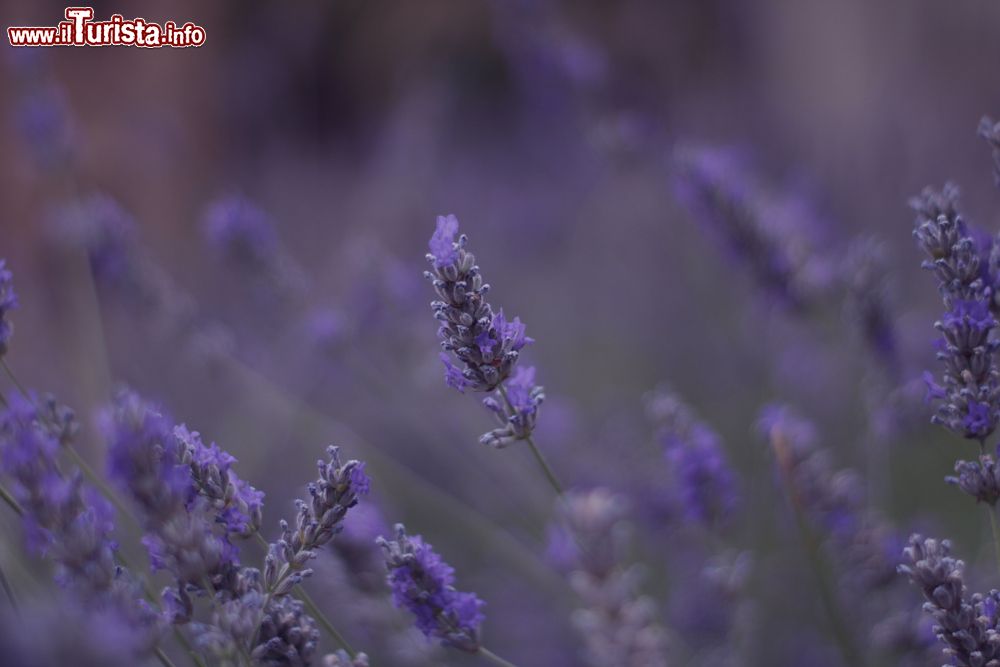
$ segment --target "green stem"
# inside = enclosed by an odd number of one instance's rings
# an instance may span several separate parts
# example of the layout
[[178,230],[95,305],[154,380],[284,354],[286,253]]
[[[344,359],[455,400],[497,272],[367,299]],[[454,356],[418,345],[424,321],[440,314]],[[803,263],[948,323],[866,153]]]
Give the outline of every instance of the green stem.
[[0,567],[0,583],[6,594],[15,613],[20,617],[20,610],[18,602],[12,586],[2,567]]
[[492,663],[501,667],[517,667],[514,664],[502,658],[484,647],[480,647],[477,653],[486,658]]
[[[847,664],[862,667],[866,664],[861,653],[855,644],[852,636],[845,623],[828,575],[828,569],[820,551],[819,544],[806,522],[802,509],[793,497],[791,502],[797,528],[802,540],[803,546],[818,585],[821,601],[833,631],[834,636]],[[794,493],[790,488],[790,493]]]
[[987,512],[989,516],[993,539],[995,555],[997,560],[998,570],[1000,570],[1000,526],[998,526],[997,515],[998,509],[996,505],[987,508]]
[[[561,497],[564,493],[563,487],[540,450],[535,443],[532,437],[529,434],[525,439],[529,447],[537,462],[542,469],[549,483],[555,491],[557,495]],[[498,390],[504,401],[509,411],[513,413],[514,409],[509,399],[506,389],[503,384],[499,384]]]
[[154,648],[154,653],[161,663],[166,667],[176,667],[176,666],[163,650],[158,647]]
[[22,395],[26,399],[30,401],[31,399],[29,394],[17,378],[8,364],[5,357],[0,357],[0,361],[6,373],[16,388]]

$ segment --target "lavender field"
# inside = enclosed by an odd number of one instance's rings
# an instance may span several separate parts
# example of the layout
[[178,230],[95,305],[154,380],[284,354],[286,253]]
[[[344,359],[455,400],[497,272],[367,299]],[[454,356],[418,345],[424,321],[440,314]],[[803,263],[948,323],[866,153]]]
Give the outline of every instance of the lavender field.
[[[983,0],[462,1],[183,2],[95,3],[95,13],[203,25],[208,39],[199,48],[2,47],[0,79],[0,666],[635,667],[939,667],[1000,667],[1000,58],[1000,3]],[[66,6],[46,0],[0,7],[4,26],[54,26]]]

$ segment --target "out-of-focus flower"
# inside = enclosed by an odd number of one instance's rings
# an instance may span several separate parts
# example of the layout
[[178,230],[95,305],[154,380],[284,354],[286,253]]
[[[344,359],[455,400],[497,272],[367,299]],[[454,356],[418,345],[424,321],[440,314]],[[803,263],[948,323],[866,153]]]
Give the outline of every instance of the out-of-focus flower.
[[481,610],[484,604],[474,593],[460,592],[454,588],[454,570],[419,535],[408,536],[401,524],[396,526],[395,540],[379,538],[378,542],[384,551],[389,583],[396,606],[407,609],[415,616],[416,626],[426,637],[439,639],[444,645],[475,653],[480,647],[480,626],[485,618]]
[[683,204],[730,249],[737,260],[749,266],[761,288],[783,305],[801,309],[823,299],[835,282],[836,272],[832,258],[822,251],[817,217],[800,197],[770,191],[757,181],[735,151],[716,148],[686,148],[678,151],[674,160],[676,169],[675,192]]
[[13,334],[13,325],[8,318],[10,311],[18,307],[18,300],[13,285],[13,274],[6,266],[6,261],[0,258],[0,359],[7,351],[9,342]]
[[555,530],[565,530],[569,538],[563,543],[566,550],[575,553],[569,581],[583,603],[572,617],[583,641],[585,660],[594,667],[666,667],[666,634],[658,622],[655,602],[639,593],[639,570],[623,561],[627,539],[627,505],[624,499],[603,488],[587,492],[567,494],[559,509],[564,526]]
[[659,390],[647,400],[647,410],[652,418],[659,426],[657,437],[662,446],[673,476],[674,488],[684,514],[688,519],[711,527],[719,525],[731,519],[740,502],[736,478],[726,458],[718,434],[696,416],[691,408],[670,390]]

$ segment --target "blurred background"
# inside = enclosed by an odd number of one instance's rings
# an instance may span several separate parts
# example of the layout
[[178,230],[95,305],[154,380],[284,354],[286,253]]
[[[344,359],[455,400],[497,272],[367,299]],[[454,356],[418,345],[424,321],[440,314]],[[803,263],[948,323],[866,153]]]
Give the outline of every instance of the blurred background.
[[[21,299],[9,361],[25,384],[57,394],[84,418],[86,454],[98,465],[104,453],[91,418],[125,382],[237,456],[241,475],[266,492],[265,534],[272,538],[329,443],[370,464],[380,520],[425,535],[458,570],[459,586],[487,600],[486,643],[519,665],[583,665],[571,617],[579,602],[546,555],[553,496],[524,446],[494,451],[476,441],[493,424],[475,396],[461,395],[443,385],[424,257],[437,214],[456,214],[491,290],[492,303],[523,319],[536,342],[523,353],[547,391],[535,438],[570,487],[606,486],[629,497],[632,551],[667,632],[687,638],[675,664],[701,663],[724,631],[698,614],[709,593],[683,590],[688,573],[707,560],[658,500],[671,475],[646,409],[651,391],[668,384],[718,433],[741,482],[740,512],[721,538],[729,549],[751,553],[754,566],[737,595],[752,608],[742,629],[725,626],[742,664],[843,664],[814,589],[766,443],[753,430],[762,405],[785,401],[814,423],[834,466],[858,470],[870,505],[904,534],[916,527],[953,540],[983,589],[997,584],[974,567],[992,559],[985,516],[943,479],[957,457],[975,457],[976,448],[929,424],[919,377],[923,368],[938,372],[931,345],[941,302],[914,246],[908,200],[927,185],[960,184],[965,215],[992,232],[998,203],[988,147],[975,135],[980,116],[1000,113],[998,3],[982,0],[889,2],[740,0],[594,2],[429,0],[414,3],[371,1],[93,4],[98,19],[115,13],[203,25],[208,42],[197,49],[5,49],[0,66],[0,239]],[[776,298],[755,272],[761,258],[722,238],[686,198],[684,184],[705,154],[737,166],[741,184],[782,204],[769,240],[793,255],[808,284],[802,304]],[[478,664],[475,657],[433,650],[372,594],[364,614],[332,558],[311,582],[331,617],[381,664]],[[868,344],[858,299],[876,290],[894,334],[893,360]],[[3,25],[55,25],[65,6],[47,0],[0,7]],[[5,541],[0,557],[29,583],[41,567]]]

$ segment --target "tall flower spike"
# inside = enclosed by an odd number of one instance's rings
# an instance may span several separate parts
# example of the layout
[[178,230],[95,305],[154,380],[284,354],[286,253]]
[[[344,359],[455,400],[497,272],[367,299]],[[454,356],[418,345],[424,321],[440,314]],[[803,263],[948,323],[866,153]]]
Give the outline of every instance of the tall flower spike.
[[835,274],[833,263],[820,251],[819,226],[809,222],[817,220],[815,214],[808,210],[801,198],[771,191],[760,184],[734,150],[715,148],[689,148],[678,151],[674,160],[676,170],[675,191],[681,202],[706,229],[720,240],[738,261],[745,263],[761,288],[781,305],[796,309],[801,309],[824,297],[833,283]]
[[112,508],[95,490],[84,483],[78,470],[68,475],[63,473],[58,464],[59,441],[41,418],[33,403],[15,394],[8,399],[10,406],[0,418],[0,470],[13,481],[13,493],[25,511],[24,520],[29,547],[52,558],[58,564],[60,581],[83,592],[85,598],[111,591],[118,571],[114,558],[115,546],[112,536],[114,525]]
[[485,297],[490,287],[484,283],[473,254],[465,250],[469,239],[464,235],[455,238],[458,233],[458,219],[450,215],[437,218],[437,227],[429,243],[430,253],[426,256],[433,269],[424,274],[431,280],[440,299],[431,303],[436,319],[441,323],[439,332],[444,350],[453,354],[463,366],[457,368],[445,359],[449,384],[462,391],[466,388],[486,392],[494,391],[511,373],[519,357],[520,349],[534,341],[525,335],[525,328],[518,318],[508,322],[502,311],[495,313]]
[[485,617],[481,610],[484,604],[474,593],[460,592],[454,588],[454,570],[418,535],[408,536],[403,525],[399,523],[396,527],[396,539],[391,541],[381,537],[377,541],[384,551],[389,583],[396,607],[408,609],[415,617],[417,627],[426,637],[439,639],[443,645],[474,653],[480,649],[480,627]]
[[282,534],[279,540],[270,545],[265,565],[264,580],[268,591],[275,595],[287,595],[295,586],[313,573],[305,565],[316,556],[317,550],[326,544],[343,529],[343,522],[349,510],[357,505],[361,496],[370,492],[370,480],[365,471],[365,464],[357,459],[341,463],[338,447],[327,448],[329,460],[318,460],[319,478],[309,485],[310,501],[296,500],[296,522],[294,528],[285,521],[281,521]]
[[481,436],[481,443],[500,448],[531,437],[544,396],[543,388],[535,384],[535,369],[531,367],[515,369],[521,350],[534,340],[525,334],[525,326],[518,317],[508,321],[502,309],[496,312],[485,298],[490,286],[484,283],[473,254],[466,250],[468,239],[464,234],[457,237],[460,223],[453,215],[438,217],[436,229],[430,240],[427,258],[433,269],[424,274],[431,280],[440,299],[431,304],[436,319],[441,323],[438,331],[443,351],[440,356],[445,368],[445,383],[463,393],[467,388],[482,392],[496,392],[484,400],[484,404],[497,418],[500,426]]
[[957,211],[957,189],[949,185],[940,193],[928,190],[910,203],[917,213],[914,235],[928,257],[922,265],[935,273],[946,310],[941,320],[934,325],[941,334],[937,356],[945,365],[942,384],[938,384],[929,373],[925,373],[929,398],[938,404],[933,421],[966,438],[983,441],[993,433],[1000,418],[1000,374],[995,357],[999,344],[991,334],[998,324],[991,311],[994,306],[989,270],[990,238],[982,239],[969,228]]
[[925,539],[919,535],[912,535],[904,552],[904,563],[899,566],[899,572],[920,588],[927,601],[923,607],[934,621],[934,633],[945,647],[944,652],[950,659],[950,663],[962,667],[995,667],[1000,664],[1000,634],[997,630],[998,605],[1000,594],[995,591],[986,596],[975,595],[969,600],[963,578],[964,563],[950,556],[950,542]]
[[9,312],[18,307],[18,300],[13,285],[13,273],[6,268],[6,261],[0,258],[0,359],[6,354],[10,340],[13,334],[13,325],[8,318]]

